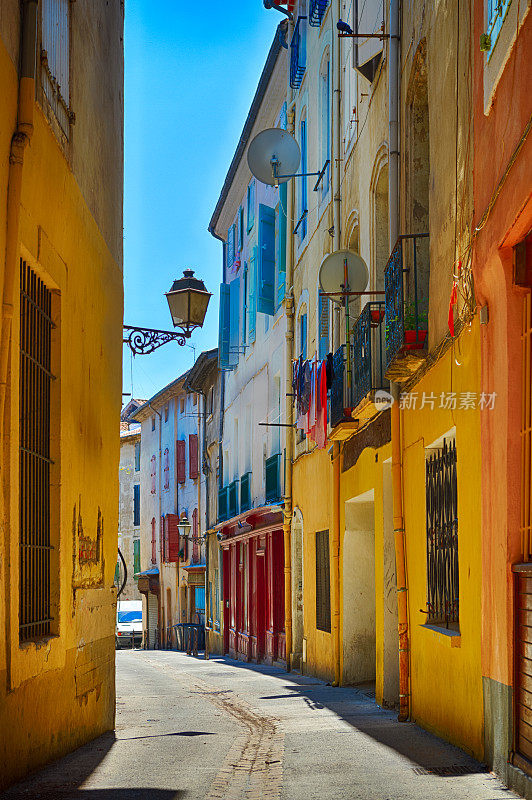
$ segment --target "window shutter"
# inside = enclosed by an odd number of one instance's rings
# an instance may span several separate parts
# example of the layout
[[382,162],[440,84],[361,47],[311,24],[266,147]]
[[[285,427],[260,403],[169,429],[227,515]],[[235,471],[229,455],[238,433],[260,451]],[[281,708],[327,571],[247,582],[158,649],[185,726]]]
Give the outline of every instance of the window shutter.
[[140,571],[140,539],[135,539],[133,543],[134,547],[134,575],[138,575]]
[[305,313],[300,315],[300,353],[304,360],[307,358],[307,314]]
[[151,461],[151,470],[150,474],[151,480],[151,494],[156,494],[156,456],[152,454]]
[[277,304],[280,305],[285,295],[286,271],[286,251],[287,229],[287,218],[286,214],[287,204],[287,184],[284,183],[279,185],[279,201],[277,218],[276,237],[277,282]]
[[198,520],[198,510],[199,509],[195,508],[192,514],[192,531],[193,553],[193,562],[196,563],[199,561],[199,557]]
[[249,233],[253,227],[254,223],[255,215],[255,185],[253,181],[249,185],[247,191],[247,232]]
[[254,247],[250,258],[248,275],[249,291],[248,311],[249,319],[249,342],[251,343],[255,341],[256,333],[256,291],[257,269],[257,247]]
[[164,452],[164,489],[169,489],[170,484],[169,471],[169,450],[167,447]]
[[140,484],[136,484],[134,487],[134,507],[133,514],[134,518],[133,523],[135,527],[140,526]]
[[319,359],[322,360],[326,357],[329,350],[329,299],[320,293],[318,295],[318,321],[319,355]]
[[179,559],[179,531],[178,527],[179,519],[177,515],[173,514],[166,514],[166,535],[167,539],[166,560],[170,563],[176,563]]
[[240,251],[242,251],[244,242],[244,210],[242,205],[239,210],[238,217],[238,226],[239,230],[238,245]]
[[320,531],[315,533],[316,581],[316,628],[323,631],[330,632],[331,628],[330,584],[330,565],[329,542],[329,531]]
[[151,523],[152,533],[151,537],[152,555],[152,563],[156,564],[156,521],[153,517]]
[[227,242],[227,267],[230,268],[232,267],[234,261],[235,249],[235,226],[233,225],[228,229]]
[[259,221],[258,270],[258,287],[257,310],[268,315],[274,315],[275,256],[275,213],[273,209],[260,203],[259,210]]
[[230,368],[229,348],[230,348],[230,288],[228,284],[222,283],[220,287],[219,327],[219,365],[220,369],[226,369]]
[[230,323],[229,346],[229,365],[234,367],[238,365],[240,341],[239,319],[240,293],[240,279],[236,278],[229,284],[230,296]]
[[246,262],[244,262],[243,275],[243,303],[242,326],[242,342],[244,346],[247,344],[248,330],[248,293],[249,289],[248,284],[248,267]]
[[185,482],[186,478],[186,471],[185,440],[176,440],[176,450],[177,472],[177,482],[181,484]]
[[135,471],[140,471],[140,463],[141,447],[141,443],[136,441],[135,446]]
[[189,475],[191,479],[195,479],[199,476],[198,457],[198,438],[197,434],[189,434]]
[[[302,174],[307,173],[307,129],[306,120],[302,120],[300,124],[301,165],[301,170]],[[300,200],[300,207],[299,211],[301,216],[305,210],[308,210],[308,177],[301,177]],[[307,229],[307,224],[308,214],[301,222],[299,230],[301,242],[306,237]]]

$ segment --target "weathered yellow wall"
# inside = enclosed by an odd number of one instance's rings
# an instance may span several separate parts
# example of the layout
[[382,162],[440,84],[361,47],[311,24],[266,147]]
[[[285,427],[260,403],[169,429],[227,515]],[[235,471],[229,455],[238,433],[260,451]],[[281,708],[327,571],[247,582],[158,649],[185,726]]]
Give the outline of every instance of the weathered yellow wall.
[[[481,758],[483,754],[483,711],[481,669],[481,505],[480,416],[478,410],[460,409],[460,393],[475,392],[478,401],[480,386],[480,352],[478,317],[462,334],[454,346],[412,389],[418,393],[417,410],[404,410],[403,415],[404,474],[404,506],[411,643],[411,679],[412,719]],[[425,448],[456,426],[458,498],[459,610],[460,638],[452,637],[423,627],[427,595],[425,496]],[[456,391],[457,407],[455,411],[438,409],[440,394]],[[435,410],[420,407],[423,392],[435,394]]]
[[[51,288],[60,291],[60,312],[56,310],[60,343],[52,429],[59,453],[53,502],[57,517],[51,531],[56,546],[52,577],[57,577],[59,611],[53,623],[56,635],[40,642],[19,646],[18,633],[19,578],[18,483],[18,294],[15,302],[10,383],[8,388],[3,478],[6,495],[6,522],[0,545],[0,724],[6,735],[0,737],[0,788],[35,768],[114,726],[114,638],[116,593],[113,586],[117,547],[119,438],[116,433],[120,410],[122,295],[121,245],[108,245],[77,182],[44,115],[36,103],[33,139],[25,154],[20,233],[20,253]],[[14,62],[0,36],[0,228],[0,269],[4,268],[8,155],[15,124],[18,80]],[[78,542],[80,534],[95,541],[99,529],[102,549],[97,564],[78,563]],[[110,226],[121,230],[121,207],[115,208]],[[91,200],[107,191],[105,185],[95,187]],[[114,86],[121,85],[121,73],[113,74]],[[122,163],[116,163],[117,181],[121,181]]]

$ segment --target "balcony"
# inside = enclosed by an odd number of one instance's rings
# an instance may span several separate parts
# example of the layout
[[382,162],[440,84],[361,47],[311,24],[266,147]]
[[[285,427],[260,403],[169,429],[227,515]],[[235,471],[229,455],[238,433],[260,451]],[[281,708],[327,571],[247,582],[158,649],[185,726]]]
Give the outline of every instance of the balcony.
[[407,235],[399,237],[385,269],[385,324],[386,378],[400,383],[408,379],[419,367],[426,357],[427,322],[428,312],[428,280],[429,274],[428,233]]
[[309,13],[309,25],[315,27],[320,27],[323,18],[329,4],[329,0],[310,0]]
[[280,502],[282,498],[280,469],[281,461],[281,454],[276,454],[267,459],[265,465],[265,482],[266,486],[265,491],[265,497],[266,503],[276,503]]
[[389,383],[385,377],[385,301],[373,301],[366,304],[355,324],[353,335],[352,358],[353,391],[352,400],[353,411],[352,416],[361,421],[375,415],[377,410],[374,404],[375,393],[380,390],[389,391]]
[[304,22],[308,18],[305,16],[300,16],[297,21],[291,41],[290,48],[290,87],[296,89],[300,87],[302,82],[306,67],[306,46],[304,26]]
[[355,433],[359,424],[353,420],[351,415],[353,403],[352,373],[346,369],[346,345],[342,345],[333,356],[333,366],[334,374],[333,381],[330,391],[329,421],[331,429],[329,440],[343,440],[349,438]]
[[247,472],[241,476],[240,483],[240,509],[241,513],[247,511],[251,509],[251,472]]

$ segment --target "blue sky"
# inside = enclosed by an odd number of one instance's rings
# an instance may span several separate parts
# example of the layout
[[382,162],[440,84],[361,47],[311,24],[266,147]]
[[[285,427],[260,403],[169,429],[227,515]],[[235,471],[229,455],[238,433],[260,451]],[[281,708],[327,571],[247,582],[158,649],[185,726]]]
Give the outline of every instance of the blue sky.
[[[164,294],[186,266],[194,269],[213,293],[204,328],[191,336],[197,354],[218,344],[218,292],[221,279],[221,244],[208,233],[207,228],[241,131],[281,13],[264,9],[261,0],[226,3],[212,0],[199,4],[182,0],[127,0],[125,27],[125,153],[124,236],[125,324],[164,329],[173,328]],[[129,348],[124,347],[123,392],[133,391],[136,397],[148,398],[192,365],[194,350],[170,342],[151,355],[137,356],[131,361]]]

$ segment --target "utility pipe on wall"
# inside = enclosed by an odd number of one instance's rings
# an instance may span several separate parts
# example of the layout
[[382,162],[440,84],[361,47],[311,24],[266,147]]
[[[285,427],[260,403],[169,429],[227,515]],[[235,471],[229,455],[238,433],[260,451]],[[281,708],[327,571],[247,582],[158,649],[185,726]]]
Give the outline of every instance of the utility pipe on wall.
[[[341,123],[341,80],[342,76],[341,63],[341,41],[334,26],[331,21],[333,42],[332,53],[333,93],[332,125],[333,129],[332,148],[332,184],[333,208],[333,247],[334,251],[339,250],[341,245]],[[332,348],[335,353],[340,345],[340,308],[334,303],[333,312]],[[342,17],[340,0],[335,0],[333,20],[338,20]]]
[[[22,11],[21,44],[21,64],[18,95],[17,124],[11,141],[9,165],[6,217],[6,240],[4,270],[0,278],[0,289],[2,296],[2,305],[0,310],[0,454],[4,452],[4,427],[5,407],[16,281],[18,273],[20,213],[25,148],[30,144],[33,133],[33,117],[35,90],[37,14],[38,0],[25,0]],[[9,532],[10,528],[5,517],[8,504],[6,496],[8,485],[5,474],[1,478],[0,495],[1,501],[0,524],[5,536],[5,554],[10,552]],[[6,642],[11,643],[10,627],[11,609],[10,577],[8,573],[6,582],[5,607]],[[6,649],[6,678],[8,692],[11,687],[11,672],[10,645]]]

